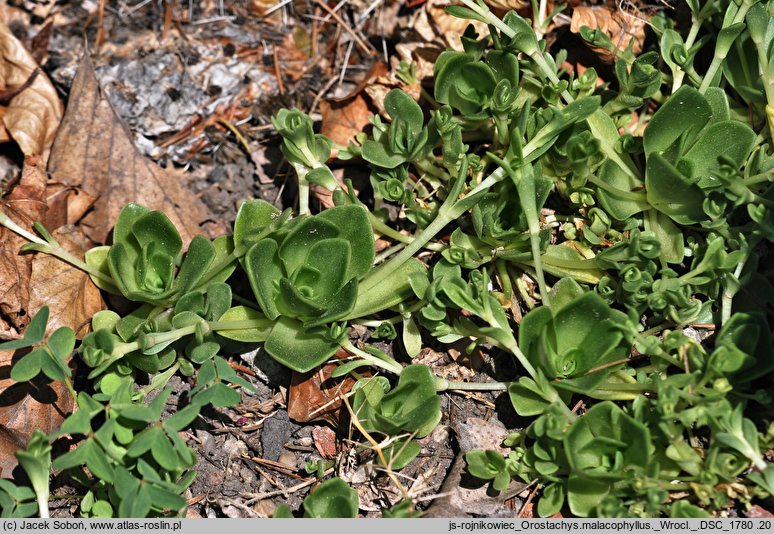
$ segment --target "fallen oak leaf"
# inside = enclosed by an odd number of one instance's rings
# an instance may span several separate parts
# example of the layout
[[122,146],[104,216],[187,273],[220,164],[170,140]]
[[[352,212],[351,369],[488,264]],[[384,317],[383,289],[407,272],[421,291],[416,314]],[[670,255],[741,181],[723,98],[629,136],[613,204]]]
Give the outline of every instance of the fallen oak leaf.
[[62,105],[55,89],[44,73],[33,75],[38,69],[36,61],[4,23],[0,22],[0,88],[4,90],[23,87],[23,89],[14,94],[3,109],[2,116],[2,130],[0,130],[0,141],[9,136],[14,139],[26,156],[39,155],[46,159],[57,131],[62,115]]
[[177,228],[186,244],[195,235],[201,232],[201,225],[208,223],[205,233],[214,236],[223,232],[223,225],[214,221],[206,206],[176,179],[174,174],[147,161],[136,149],[132,135],[124,123],[119,119],[98,83],[90,58],[84,55],[74,80],[67,109],[52,150],[48,169],[56,186],[73,188],[84,192],[88,198],[96,199],[91,209],[79,222],[83,233],[94,242],[105,243],[109,232],[121,208],[128,202],[136,202],[151,209],[163,211]]

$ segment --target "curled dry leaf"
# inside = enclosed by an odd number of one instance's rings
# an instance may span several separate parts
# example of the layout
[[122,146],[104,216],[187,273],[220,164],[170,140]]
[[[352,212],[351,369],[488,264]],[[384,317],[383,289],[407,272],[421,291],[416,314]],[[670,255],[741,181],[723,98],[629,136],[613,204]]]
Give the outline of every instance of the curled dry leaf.
[[[82,60],[72,86],[68,108],[52,149],[48,170],[52,176],[55,187],[77,189],[86,194],[85,198],[95,199],[90,211],[79,221],[84,234],[94,242],[104,243],[121,208],[128,202],[136,202],[165,213],[178,229],[185,242],[201,231],[201,225],[207,224],[205,231],[212,236],[223,232],[223,226],[215,221],[205,205],[186,188],[181,186],[181,176],[153,165],[137,152],[128,129],[117,116],[97,80],[90,59],[86,55]],[[74,222],[70,216],[68,222]]]
[[5,102],[0,102],[0,115],[2,119],[2,131],[0,131],[0,141],[9,136],[15,140],[25,155],[42,155],[45,159],[54,140],[62,115],[62,105],[52,84],[43,72],[37,72],[38,66],[33,57],[23,46],[4,23],[0,22],[0,90],[7,91],[17,87],[23,87],[29,80],[29,85]]
[[[354,379],[348,376],[343,378],[331,378],[331,373],[337,368],[336,364],[329,363],[316,370],[306,373],[293,372],[290,385],[288,390],[287,411],[290,419],[303,423],[317,421],[326,421],[335,426],[338,425],[343,396],[347,395],[355,383]],[[342,349],[336,354],[339,358],[347,357],[348,353]]]
[[472,24],[480,35],[487,34],[487,26],[481,22],[457,18],[447,13],[445,9],[450,3],[446,0],[428,0],[416,14],[409,23],[409,27],[416,31],[427,43],[433,43],[459,51],[463,50],[459,36],[463,34],[468,25]]
[[[0,228],[0,340],[15,339],[21,337],[21,332],[29,320],[30,277],[32,270],[33,254],[19,254],[20,247],[27,241],[1,226]],[[26,158],[20,181],[7,197],[0,202],[2,209],[19,224],[31,231],[33,221],[43,221],[48,210],[45,202],[46,188],[46,175],[37,157]]]
[[[598,29],[610,37],[614,45],[620,50],[626,49],[632,39],[634,40],[633,47],[633,52],[638,55],[641,51],[644,43],[647,18],[644,14],[625,11],[614,7],[600,6],[579,6],[574,8],[570,25],[571,32],[578,34],[583,25],[593,29]],[[595,47],[591,47],[604,60],[611,63],[615,58],[608,50]]]
[[336,432],[327,426],[315,426],[312,431],[312,436],[314,440],[314,444],[317,450],[324,459],[331,459],[335,457],[337,453],[336,440]]

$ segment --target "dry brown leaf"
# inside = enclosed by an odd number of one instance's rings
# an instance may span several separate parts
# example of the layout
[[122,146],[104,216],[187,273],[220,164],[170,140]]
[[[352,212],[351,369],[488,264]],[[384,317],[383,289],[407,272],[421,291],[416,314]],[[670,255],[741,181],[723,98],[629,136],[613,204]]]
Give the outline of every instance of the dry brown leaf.
[[469,24],[472,24],[480,35],[486,34],[487,26],[481,22],[459,18],[447,13],[445,9],[449,4],[448,0],[428,0],[409,23],[409,27],[414,30],[428,43],[436,43],[459,51],[463,50],[460,38]]
[[391,66],[394,72],[398,69],[401,61],[413,64],[415,76],[421,83],[433,77],[435,64],[438,57],[444,50],[440,47],[430,46],[426,43],[418,42],[402,42],[396,44],[396,55],[391,56]]
[[[55,89],[44,73],[39,72],[29,86],[9,100],[2,114],[2,127],[17,143],[25,155],[41,155],[46,159],[62,116],[62,106]],[[39,67],[32,56],[14,36],[6,25],[0,21],[0,89],[6,89],[24,85]],[[0,132],[1,140],[4,132]]]
[[472,450],[491,449],[507,455],[508,450],[501,446],[508,432],[504,425],[495,419],[486,420],[470,417],[467,421],[451,425],[455,432],[460,450],[441,488],[440,497],[435,500],[426,513],[425,517],[465,517],[471,514],[478,514],[488,517],[513,517],[513,510],[504,503],[519,493],[528,485],[517,481],[512,481],[508,489],[500,493],[495,497],[489,495],[487,485],[471,488],[460,483],[465,472],[464,454]]
[[95,199],[83,191],[69,187],[65,187],[60,184],[49,184],[46,191],[46,202],[48,209],[46,216],[43,222],[46,228],[53,229],[66,225],[72,225],[80,220],[94,203]]
[[746,511],[745,516],[749,518],[774,518],[774,514],[770,511],[758,505],[753,505]]
[[[641,51],[644,43],[647,20],[646,15],[639,13],[632,13],[615,8],[610,8],[606,6],[578,6],[573,11],[570,28],[571,32],[578,34],[581,27],[586,26],[593,29],[598,29],[609,36],[615,46],[620,50],[625,50],[633,38],[633,52],[638,55]],[[615,56],[605,49],[591,46],[593,50],[598,53],[603,60],[610,62],[614,60]]]
[[[30,314],[29,305],[29,284],[33,254],[19,254],[20,247],[26,243],[25,239],[0,226],[0,340],[20,338],[23,327],[28,323]],[[26,158],[20,182],[0,204],[4,212],[18,224],[30,230],[34,221],[43,221],[47,210],[45,202],[46,186],[46,174],[37,163],[37,158]]]
[[[513,10],[520,10],[530,6],[529,0],[485,0],[485,4],[487,4],[490,8],[504,10],[504,11]],[[550,12],[550,8],[548,11]]]
[[[350,391],[356,381],[350,377],[342,379],[333,379],[329,376],[337,368],[337,364],[329,363],[317,370],[306,373],[293,372],[288,392],[287,411],[290,419],[303,423],[317,421],[326,421],[337,427],[339,420],[339,414],[342,404],[342,397]],[[341,358],[347,357],[348,353],[342,349],[336,355]]]
[[136,151],[131,133],[117,116],[97,80],[89,57],[84,55],[74,80],[66,113],[52,149],[48,170],[57,185],[81,190],[89,197],[96,199],[91,209],[80,222],[81,229],[88,238],[97,243],[104,243],[121,208],[128,202],[137,202],[149,208],[163,211],[170,219],[186,242],[199,232],[202,224],[207,223],[206,233],[213,235],[223,232],[222,224],[214,221],[206,206],[180,183],[180,177],[149,162]]
[[[16,437],[9,431],[0,426],[0,478],[12,478],[12,472],[15,468],[18,462],[14,454],[19,449],[24,448],[24,444],[18,441]],[[2,359],[2,352],[0,352],[0,359]]]
[[[33,260],[30,281],[30,292],[29,307],[34,312],[47,305],[50,310],[50,319],[48,328],[52,331],[61,326],[66,326],[74,330],[80,339],[89,329],[84,329],[94,314],[104,308],[100,291],[91,281],[86,273],[54,257],[43,254],[36,254]],[[52,232],[53,237],[69,252],[81,259],[88,247],[84,236],[73,226],[64,226]]]
[[16,459],[11,452],[26,446],[35,429],[40,429],[47,434],[58,430],[65,416],[72,412],[75,403],[63,382],[49,382],[41,376],[31,382],[17,383],[9,378],[12,365],[21,357],[21,351],[0,351],[0,477],[8,477],[16,464]]
[[378,111],[385,119],[389,117],[384,108],[384,99],[389,91],[395,88],[400,88],[415,100],[418,101],[421,96],[419,83],[406,85],[396,82],[386,76],[377,78],[374,83],[366,87],[365,91]]
[[321,133],[340,145],[347,146],[363,128],[369,124],[369,116],[373,114],[363,96],[359,94],[341,103],[326,99],[320,102],[320,109],[322,116]]
[[322,116],[322,123],[321,132],[336,143],[346,147],[369,123],[369,116],[374,114],[377,110],[370,107],[369,102],[364,95],[364,91],[378,79],[385,76],[389,73],[389,68],[384,62],[376,61],[356,87],[346,97],[325,99],[320,102],[320,108]]
[[312,436],[314,440],[315,447],[320,454],[325,459],[330,459],[335,458],[337,453],[336,438],[336,432],[327,426],[318,426],[313,428],[312,432]]

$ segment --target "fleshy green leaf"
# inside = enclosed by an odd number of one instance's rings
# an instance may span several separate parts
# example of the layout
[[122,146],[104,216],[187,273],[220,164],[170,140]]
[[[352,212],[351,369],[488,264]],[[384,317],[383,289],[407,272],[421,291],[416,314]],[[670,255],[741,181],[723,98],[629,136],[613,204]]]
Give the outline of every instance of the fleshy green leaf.
[[256,310],[243,306],[236,306],[231,308],[220,317],[220,321],[232,323],[238,326],[240,322],[245,321],[245,327],[233,329],[217,330],[218,335],[241,342],[265,342],[268,337],[274,322],[267,318],[262,314]]
[[299,372],[306,372],[321,364],[333,355],[338,350],[339,344],[327,339],[321,334],[307,332],[299,321],[281,316],[274,326],[265,343],[265,349],[273,358],[289,368]]
[[279,210],[267,202],[261,199],[257,199],[245,202],[241,205],[236,217],[234,228],[234,241],[235,247],[246,250],[258,241],[254,240],[263,233],[279,215]]
[[311,518],[354,518],[357,514],[359,503],[358,493],[339,478],[334,478],[319,485],[304,501],[304,517]]
[[712,116],[712,110],[706,99],[694,88],[684,85],[674,93],[654,115],[648,124],[643,137],[643,143],[646,155],[649,159],[654,154],[667,152],[671,156],[675,151],[674,147],[679,138],[683,138],[684,142],[690,143],[705,126]]
[[269,319],[274,320],[280,315],[275,302],[276,292],[275,283],[284,275],[278,253],[279,246],[273,239],[264,239],[251,247],[245,257],[245,267],[251,287],[258,303],[265,314]]

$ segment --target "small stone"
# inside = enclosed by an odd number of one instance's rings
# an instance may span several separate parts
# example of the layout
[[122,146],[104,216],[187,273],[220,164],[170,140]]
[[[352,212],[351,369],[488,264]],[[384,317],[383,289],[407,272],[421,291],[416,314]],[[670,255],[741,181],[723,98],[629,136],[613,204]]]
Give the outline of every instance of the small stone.
[[278,463],[293,469],[297,468],[297,457],[295,453],[289,451],[285,451],[280,454],[278,458]]
[[263,518],[268,518],[272,517],[276,506],[271,500],[267,499],[257,502],[253,507],[253,509],[256,513],[258,517]]
[[242,456],[247,454],[247,445],[242,441],[230,435],[222,446],[224,451],[230,457],[237,457]]

